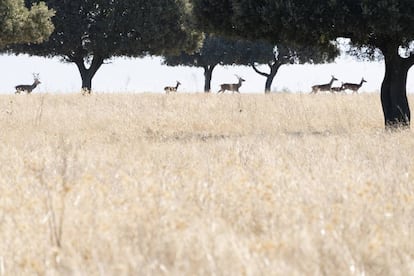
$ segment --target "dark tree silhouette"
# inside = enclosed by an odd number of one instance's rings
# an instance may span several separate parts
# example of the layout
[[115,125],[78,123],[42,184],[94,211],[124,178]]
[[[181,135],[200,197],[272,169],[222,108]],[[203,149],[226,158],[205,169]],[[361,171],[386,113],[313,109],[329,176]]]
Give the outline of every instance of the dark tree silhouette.
[[[56,15],[53,19],[55,30],[48,41],[39,45],[16,45],[11,48],[15,53],[26,53],[35,55],[51,57],[55,56],[62,57],[64,61],[75,63],[80,73],[82,80],[82,89],[90,92],[92,87],[92,79],[105,60],[116,56],[139,57],[147,55],[161,55],[182,50],[192,50],[198,47],[200,36],[192,27],[192,17],[191,8],[186,0],[154,0],[150,1],[142,0],[72,0],[68,1],[56,0],[45,0],[48,6],[56,10]],[[33,0],[25,0],[29,2],[38,2]]]

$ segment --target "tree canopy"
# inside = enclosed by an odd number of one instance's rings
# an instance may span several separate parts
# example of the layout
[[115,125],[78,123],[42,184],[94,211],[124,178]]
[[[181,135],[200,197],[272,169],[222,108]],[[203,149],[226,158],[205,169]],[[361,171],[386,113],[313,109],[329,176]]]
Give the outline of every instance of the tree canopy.
[[[48,41],[39,45],[16,45],[12,47],[13,52],[51,57],[55,56],[62,57],[63,61],[75,63],[80,71],[83,89],[90,91],[92,86],[92,78],[106,59],[117,56],[138,57],[148,55],[160,55],[193,49],[198,46],[200,36],[192,27],[192,19],[191,6],[187,0],[93,0],[45,0],[48,6],[56,10],[56,15],[53,19],[55,30]],[[38,3],[34,0],[26,0],[29,2]]]
[[[386,128],[391,128],[410,125],[410,111],[406,95],[406,82],[408,69],[414,64],[414,54],[411,47],[414,36],[414,28],[412,28],[414,21],[414,0],[365,0],[361,1],[347,0],[324,1],[318,0],[271,0],[267,1],[247,0],[192,0],[199,27],[206,31],[252,39],[265,39],[275,44],[286,41],[298,43],[304,45],[311,43],[325,44],[338,37],[350,38],[354,45],[367,47],[365,49],[380,49],[385,59],[386,72],[381,88],[381,99]],[[405,55],[400,54],[402,48]]]
[[0,0],[0,49],[1,49],[10,44],[19,43],[39,43],[47,39],[53,31],[54,28],[51,19],[54,15],[54,11],[50,9],[42,2],[32,5],[30,9],[25,7],[23,0]]

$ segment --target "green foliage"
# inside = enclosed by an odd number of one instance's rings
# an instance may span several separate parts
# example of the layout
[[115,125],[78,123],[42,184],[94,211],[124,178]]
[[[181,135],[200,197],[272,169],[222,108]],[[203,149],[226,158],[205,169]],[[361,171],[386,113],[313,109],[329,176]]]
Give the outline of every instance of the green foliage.
[[347,8],[347,24],[340,25],[338,29],[346,29],[351,38],[356,42],[379,43],[384,40],[391,40],[400,41],[404,47],[407,42],[414,39],[414,31],[412,27],[414,20],[414,2],[410,0],[379,0],[381,1],[367,0],[362,1],[357,5],[351,5],[351,1],[347,0],[343,5]]
[[48,56],[61,56],[69,61],[73,61],[75,55],[80,55],[85,58],[91,56],[98,55],[104,59],[116,56],[140,56],[148,54],[157,55],[173,52],[183,49],[187,50],[197,48],[199,35],[193,31],[189,4],[185,1],[171,0],[155,0],[151,1],[139,0],[70,0],[46,0],[47,4],[57,11],[53,21],[56,28],[49,41],[38,46],[32,47],[17,48],[17,50],[37,55]]
[[30,10],[25,7],[23,0],[0,0],[0,49],[1,49],[10,44],[17,43],[39,43],[47,39],[53,31],[54,28],[51,19],[54,15],[54,11],[49,9],[43,2],[32,5]]
[[175,66],[179,65],[199,67],[218,64],[223,65],[251,65],[257,63],[262,64],[266,64],[277,61],[282,64],[307,63],[320,63],[332,61],[339,53],[338,49],[335,44],[331,43],[324,45],[304,45],[279,43],[275,46],[268,42],[262,40],[252,41],[237,39],[226,38],[219,36],[207,35],[201,48],[192,53],[183,52],[179,55],[169,55],[164,58],[164,63],[170,66]]
[[340,53],[336,43],[330,42],[323,44],[319,44],[315,45],[310,43],[306,45],[299,44],[291,42],[292,43],[279,43],[277,46],[277,51],[275,56],[275,60],[283,64],[302,64],[306,63],[317,64],[329,62],[332,62]]
[[272,60],[274,47],[271,44],[263,42],[255,42],[255,43],[242,40],[229,39],[218,36],[210,35],[206,35],[201,48],[192,53],[187,53],[183,51],[180,55],[169,55],[164,57],[164,63],[170,66],[175,66],[179,65],[199,67],[210,66],[219,64],[222,65],[249,65],[255,62],[266,63],[270,60]]
[[412,26],[414,22],[414,0],[364,0],[360,1],[350,0],[332,0],[328,1],[314,0],[269,0],[265,1],[249,0],[193,0],[195,14],[201,29],[233,36],[239,36],[251,39],[265,39],[275,43],[290,41],[303,44],[312,43],[325,43],[338,37],[350,37],[355,45],[375,48],[392,41],[406,48],[414,38],[414,30]]
[[[199,23],[199,27],[203,30],[233,36],[240,36],[251,40],[260,39],[265,39],[274,44],[285,42],[289,37],[289,40],[301,40],[306,38],[297,35],[307,29],[312,29],[312,27],[300,22],[308,18],[306,9],[311,9],[313,1],[305,1],[291,1],[277,0],[271,1],[239,0],[193,0],[195,14]],[[301,6],[305,10],[297,11],[295,6]],[[311,30],[307,35],[314,35]]]

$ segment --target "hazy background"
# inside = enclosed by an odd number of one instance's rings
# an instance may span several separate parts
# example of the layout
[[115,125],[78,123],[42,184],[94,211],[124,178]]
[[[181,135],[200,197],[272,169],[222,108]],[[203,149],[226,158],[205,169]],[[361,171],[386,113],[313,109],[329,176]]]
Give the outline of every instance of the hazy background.
[[[99,69],[93,80],[93,90],[97,92],[163,92],[163,87],[167,85],[175,85],[176,80],[182,82],[179,92],[202,92],[204,85],[203,69],[192,67],[169,67],[161,64],[161,58],[155,57],[147,57],[140,59],[134,59],[118,58],[110,60]],[[325,83],[329,82],[331,74],[335,75],[340,80],[333,85],[340,86],[341,81],[359,83],[363,76],[368,82],[363,85],[360,92],[374,92],[379,91],[384,73],[384,67],[383,62],[366,62],[358,61],[353,57],[343,55],[332,64],[316,65],[285,65],[281,67],[272,85],[272,91],[309,92],[312,85]],[[72,63],[63,63],[57,58],[30,57],[26,55],[11,56],[7,55],[0,55],[0,93],[14,93],[14,86],[18,84],[31,84],[33,80],[32,73],[39,73],[42,83],[34,92],[64,93],[80,91],[81,81],[80,76],[76,66]],[[238,74],[247,80],[239,90],[243,92],[263,93],[264,89],[265,78],[254,72],[252,68],[244,66],[217,66],[213,74],[212,91],[216,92],[219,88],[219,84],[224,82],[231,83],[236,81],[234,74]],[[408,92],[414,92],[414,85],[413,70],[410,70],[407,85]],[[262,69],[268,72],[267,66],[261,66]]]

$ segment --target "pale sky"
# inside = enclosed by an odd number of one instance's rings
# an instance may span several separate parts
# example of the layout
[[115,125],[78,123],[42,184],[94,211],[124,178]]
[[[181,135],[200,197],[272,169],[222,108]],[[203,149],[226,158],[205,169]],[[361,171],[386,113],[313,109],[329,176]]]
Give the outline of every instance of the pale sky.
[[[149,92],[162,93],[165,86],[175,85],[176,79],[182,83],[179,92],[202,92],[204,85],[203,69],[191,67],[169,67],[161,64],[161,59],[157,57],[148,57],[141,59],[133,59],[119,58],[111,60],[100,68],[93,80],[92,86],[93,92],[128,92],[132,93]],[[341,86],[341,81],[359,83],[363,76],[368,82],[363,85],[359,92],[378,92],[384,75],[384,67],[383,62],[368,62],[356,61],[354,57],[342,56],[335,63],[320,65],[285,65],[281,67],[272,85],[272,91],[286,91],[307,93],[311,91],[311,86],[315,84],[321,84],[329,82],[332,74],[339,79],[333,86]],[[57,58],[30,57],[26,55],[11,56],[7,55],[0,55],[0,94],[14,94],[14,86],[21,84],[31,84],[33,80],[32,73],[40,73],[41,84],[32,93],[76,93],[80,92],[81,80],[77,67],[72,63],[63,63]],[[233,83],[237,82],[235,74],[242,76],[246,81],[240,89],[240,93],[263,93],[264,89],[265,78],[254,72],[252,68],[244,66],[218,66],[213,73],[212,91],[217,92],[220,83]],[[414,72],[411,68],[408,78],[407,89],[410,94],[414,92]],[[267,70],[267,66],[262,66],[263,70]]]

